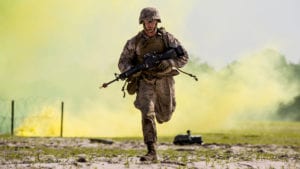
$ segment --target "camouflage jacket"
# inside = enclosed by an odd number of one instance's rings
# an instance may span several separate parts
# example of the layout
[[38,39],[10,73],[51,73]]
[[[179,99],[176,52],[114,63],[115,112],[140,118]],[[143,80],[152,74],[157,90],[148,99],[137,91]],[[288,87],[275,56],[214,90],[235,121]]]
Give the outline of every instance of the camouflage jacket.
[[[148,39],[151,39],[143,32],[145,31],[140,31],[139,33],[129,40],[126,43],[121,54],[119,61],[118,66],[121,72],[123,72],[138,64],[137,59],[139,57],[141,48],[138,44],[142,41],[143,43],[147,42]],[[156,36],[160,37],[163,41],[164,45],[164,51],[165,51],[170,48],[174,48],[180,45],[182,46],[178,40],[171,34],[168,32],[163,28],[158,28],[158,30]],[[168,62],[169,62],[171,67],[181,68],[182,67],[187,63],[188,59],[188,55],[185,49],[183,48],[185,55],[179,59],[178,58],[174,59],[169,59]]]

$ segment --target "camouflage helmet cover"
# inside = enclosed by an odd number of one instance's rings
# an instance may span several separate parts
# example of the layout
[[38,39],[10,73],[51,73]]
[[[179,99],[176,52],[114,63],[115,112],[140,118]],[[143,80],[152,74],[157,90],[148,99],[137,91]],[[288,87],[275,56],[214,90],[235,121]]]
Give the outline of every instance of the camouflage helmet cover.
[[161,22],[161,19],[159,13],[157,9],[152,7],[145,7],[147,8],[143,8],[140,13],[139,22],[139,24],[142,24],[144,20],[158,20],[156,21]]

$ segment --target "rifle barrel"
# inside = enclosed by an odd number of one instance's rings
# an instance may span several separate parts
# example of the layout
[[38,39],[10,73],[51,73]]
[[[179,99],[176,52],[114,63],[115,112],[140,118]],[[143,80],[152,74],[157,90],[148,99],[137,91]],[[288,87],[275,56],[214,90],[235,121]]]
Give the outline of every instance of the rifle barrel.
[[106,83],[103,83],[102,86],[99,87],[100,89],[105,88],[112,83],[119,80],[118,76],[116,79],[115,77],[115,79],[110,81]]

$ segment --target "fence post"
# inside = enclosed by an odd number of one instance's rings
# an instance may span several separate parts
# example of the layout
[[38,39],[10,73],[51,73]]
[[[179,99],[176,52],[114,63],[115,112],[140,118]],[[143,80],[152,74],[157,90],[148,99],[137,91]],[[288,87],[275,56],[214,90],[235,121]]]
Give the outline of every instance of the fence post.
[[63,137],[63,123],[64,109],[64,102],[61,102],[61,124],[60,128],[61,126],[60,131],[60,137]]
[[14,100],[12,100],[11,105],[11,136],[14,136]]

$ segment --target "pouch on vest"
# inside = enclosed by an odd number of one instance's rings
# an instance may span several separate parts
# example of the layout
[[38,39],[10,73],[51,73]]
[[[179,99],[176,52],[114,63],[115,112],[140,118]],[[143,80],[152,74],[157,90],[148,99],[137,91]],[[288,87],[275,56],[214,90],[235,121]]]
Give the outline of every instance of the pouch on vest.
[[139,77],[132,77],[127,80],[128,82],[127,87],[126,85],[126,89],[128,93],[128,94],[132,95],[135,94],[138,89],[138,85]]

